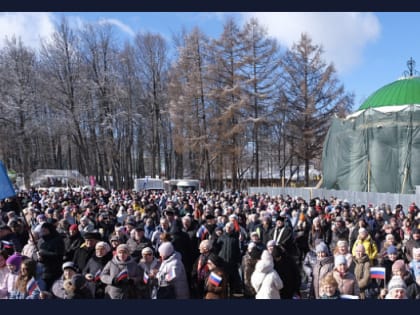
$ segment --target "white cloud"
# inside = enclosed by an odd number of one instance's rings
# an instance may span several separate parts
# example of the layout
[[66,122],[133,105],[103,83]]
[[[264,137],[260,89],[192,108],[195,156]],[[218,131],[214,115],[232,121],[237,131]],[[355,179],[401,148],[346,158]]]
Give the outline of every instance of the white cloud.
[[135,36],[135,33],[132,28],[125,24],[119,20],[115,19],[102,19],[97,23],[102,24],[109,24],[117,26],[120,29],[124,32],[133,37]]
[[289,48],[300,39],[302,33],[308,33],[313,40],[313,44],[322,45],[325,53],[324,58],[327,63],[333,62],[338,72],[342,74],[350,71],[362,63],[363,59],[363,51],[366,45],[374,41],[379,37],[380,31],[380,24],[378,18],[372,13],[341,12],[337,13],[301,12],[270,13],[259,12],[255,13],[242,13],[243,17],[247,19],[253,16],[257,17],[260,22],[267,27],[269,35],[278,39],[280,43]]
[[12,12],[10,13],[0,13],[0,48],[5,46],[5,38],[12,38],[13,35],[17,38],[21,38],[25,46],[28,46],[36,50],[41,47],[41,40],[48,40],[54,31],[55,30],[54,21],[54,16],[50,13],[32,13],[26,12],[24,13]]

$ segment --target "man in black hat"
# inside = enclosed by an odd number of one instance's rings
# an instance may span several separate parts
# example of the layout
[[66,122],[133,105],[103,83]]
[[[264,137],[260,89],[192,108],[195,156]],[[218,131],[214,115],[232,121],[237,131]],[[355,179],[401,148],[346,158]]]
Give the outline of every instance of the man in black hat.
[[83,270],[89,260],[95,252],[95,249],[96,243],[102,240],[101,234],[95,230],[91,232],[86,232],[83,237],[85,241],[78,249],[74,252],[73,261],[80,269],[81,270]]
[[275,228],[273,229],[273,233],[272,238],[275,242],[276,245],[280,246],[290,255],[296,255],[297,248],[296,247],[293,238],[293,232],[289,225],[285,224],[286,217],[281,215],[279,215],[276,220]]

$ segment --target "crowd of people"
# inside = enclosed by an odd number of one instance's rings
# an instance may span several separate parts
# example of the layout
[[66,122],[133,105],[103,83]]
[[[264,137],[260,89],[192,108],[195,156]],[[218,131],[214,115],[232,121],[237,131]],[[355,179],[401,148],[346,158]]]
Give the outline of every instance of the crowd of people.
[[79,192],[68,190],[50,192],[32,189],[19,192],[17,196],[0,201],[0,298],[5,299],[345,299],[420,299],[420,209],[413,203],[406,210],[400,205],[357,205],[337,198],[305,200],[299,197],[233,192],[181,192],[112,190],[108,191],[87,190]]

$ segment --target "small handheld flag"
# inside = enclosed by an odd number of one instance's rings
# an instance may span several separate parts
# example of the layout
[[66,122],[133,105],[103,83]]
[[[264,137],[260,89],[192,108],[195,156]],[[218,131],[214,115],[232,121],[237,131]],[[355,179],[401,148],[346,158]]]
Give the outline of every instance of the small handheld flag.
[[100,280],[101,270],[100,268],[95,274],[94,277],[94,281],[97,282]]
[[370,270],[370,278],[375,279],[385,279],[385,267],[371,267]]
[[209,276],[209,280],[208,278],[209,283],[210,283],[216,286],[219,286],[222,281],[222,277],[213,272],[211,272]]
[[7,174],[6,168],[5,167],[1,161],[0,162],[0,199],[4,199],[10,197],[15,196],[16,194],[14,190],[13,186]]
[[120,281],[121,281],[128,278],[128,271],[125,269],[121,271],[117,276],[117,280]]
[[145,284],[147,284],[149,279],[149,276],[147,272],[144,272],[143,280]]
[[34,291],[38,288],[38,285],[35,279],[32,277],[30,281],[28,282],[27,287],[28,296],[31,296]]
[[170,271],[169,272],[168,274],[167,272],[166,279],[167,281],[171,281],[172,280],[176,277],[175,268],[176,267],[172,267]]

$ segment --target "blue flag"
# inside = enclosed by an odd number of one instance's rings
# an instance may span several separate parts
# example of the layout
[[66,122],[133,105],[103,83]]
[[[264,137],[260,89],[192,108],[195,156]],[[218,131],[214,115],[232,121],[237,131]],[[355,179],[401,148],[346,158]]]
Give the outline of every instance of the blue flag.
[[7,174],[7,173],[6,169],[1,161],[0,162],[0,199],[4,199],[10,197],[15,196],[16,194],[13,187],[11,182]]

